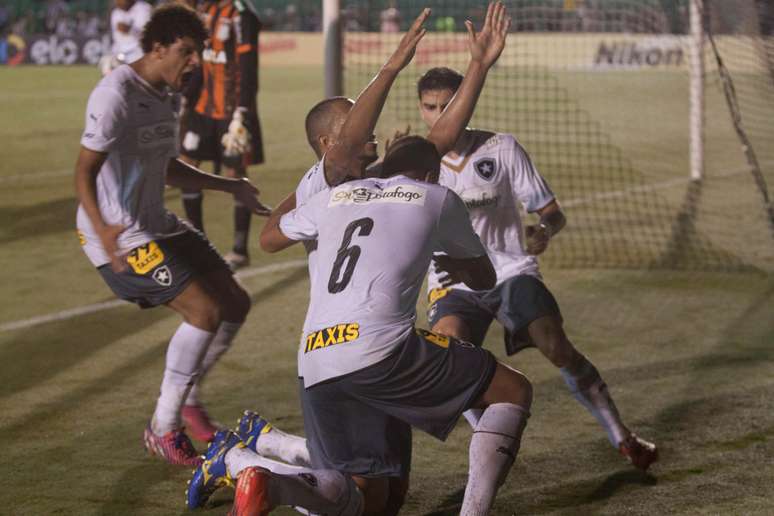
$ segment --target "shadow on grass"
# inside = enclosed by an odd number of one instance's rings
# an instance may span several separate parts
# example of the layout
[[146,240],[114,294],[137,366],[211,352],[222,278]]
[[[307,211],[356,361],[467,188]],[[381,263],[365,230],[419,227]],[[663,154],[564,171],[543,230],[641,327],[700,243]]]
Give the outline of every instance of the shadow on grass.
[[67,231],[71,231],[75,236],[75,221],[77,205],[77,200],[73,197],[58,199],[29,206],[6,206],[0,207],[0,220],[3,220],[2,230],[0,230],[0,243],[6,243],[31,238],[38,238],[45,235]]

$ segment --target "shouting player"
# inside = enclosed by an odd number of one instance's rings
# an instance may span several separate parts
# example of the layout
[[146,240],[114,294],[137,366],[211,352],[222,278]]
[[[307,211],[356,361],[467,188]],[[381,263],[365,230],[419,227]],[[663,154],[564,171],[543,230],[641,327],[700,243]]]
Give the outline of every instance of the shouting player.
[[[505,328],[505,346],[509,356],[528,346],[535,346],[558,368],[576,399],[593,414],[605,430],[611,443],[637,467],[644,470],[657,459],[657,447],[632,433],[623,423],[607,388],[598,371],[586,356],[577,351],[564,332],[559,308],[554,298],[542,281],[536,256],[545,251],[550,241],[565,225],[565,218],[552,191],[535,168],[526,151],[512,135],[467,129],[452,150],[443,157],[439,183],[455,191],[465,201],[474,228],[484,244],[497,272],[497,287],[484,292],[475,292],[461,284],[448,288],[457,279],[453,275],[430,270],[428,319],[433,331],[481,345],[492,321],[496,319]],[[427,127],[433,127],[463,81],[462,75],[448,68],[434,68],[423,74],[418,83],[419,111]],[[540,217],[539,224],[522,227],[520,206]],[[465,415],[474,427],[479,417],[474,411]]]
[[[211,161],[222,166],[225,176],[235,178],[246,177],[247,166],[264,162],[261,133],[257,110],[258,70],[258,34],[261,23],[243,0],[217,0],[200,2],[199,11],[208,29],[209,39],[202,56],[202,69],[195,76],[200,88],[197,100],[187,107],[181,126],[182,156],[187,163],[197,167],[202,161]],[[234,207],[234,241],[232,251],[223,256],[233,270],[249,264],[248,239],[252,210],[236,200]],[[187,218],[203,232],[203,198],[201,190],[185,188],[183,192],[183,202]],[[260,213],[267,216],[268,210],[264,209]]]
[[[246,179],[224,179],[197,170],[177,160],[179,92],[192,70],[199,64],[199,53],[208,34],[194,10],[172,3],[155,10],[141,37],[144,57],[130,65],[122,65],[101,80],[90,95],[75,173],[76,189],[80,203],[76,220],[84,251],[110,288],[121,298],[138,304],[141,308],[166,305],[184,318],[168,345],[160,396],[144,437],[146,449],[173,464],[195,465],[201,462],[181,424],[181,416],[187,428],[199,439],[210,440],[216,429],[198,403],[196,384],[230,345],[250,309],[250,297],[235,281],[229,268],[205,237],[163,207],[164,185],[218,190],[230,193],[251,210],[260,210],[256,188]],[[187,397],[190,404],[182,408]]]

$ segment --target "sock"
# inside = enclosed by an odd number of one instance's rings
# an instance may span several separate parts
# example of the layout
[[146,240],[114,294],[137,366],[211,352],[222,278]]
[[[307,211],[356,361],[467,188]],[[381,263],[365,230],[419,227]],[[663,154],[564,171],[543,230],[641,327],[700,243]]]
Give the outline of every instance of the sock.
[[157,435],[163,435],[169,432],[180,428],[180,412],[191,387],[195,383],[199,370],[201,362],[215,334],[205,331],[183,322],[178,328],[169,343],[166,356],[166,363],[160,393],[151,423],[151,429]]
[[235,201],[234,212],[234,227],[235,231],[234,236],[234,242],[233,251],[238,254],[244,255],[248,255],[248,243],[247,243],[251,220],[252,212],[246,207],[237,201]]
[[472,408],[474,409],[469,409],[464,412],[463,411],[463,415],[471,427],[471,428],[475,429],[483,413],[483,409],[478,409]]
[[186,218],[190,221],[193,226],[200,231],[204,232],[203,223],[203,195],[201,191],[186,191],[184,190],[182,194],[183,206],[186,214]]
[[607,387],[594,365],[583,355],[582,360],[571,369],[566,367],[559,369],[573,395],[597,420],[604,428],[612,445],[617,448],[620,443],[628,436],[629,432],[623,424],[615,404],[609,394]]
[[460,515],[465,516],[483,516],[488,514],[498,488],[504,481],[516,457],[520,444],[521,437],[530,413],[521,406],[509,403],[495,403],[485,409],[471,439],[469,454],[469,475]]
[[192,387],[184,404],[191,406],[195,406],[200,405],[199,392],[200,388],[205,376],[217,361],[228,349],[242,326],[243,323],[223,321],[218,327],[217,331],[209,346],[200,366],[200,374],[196,382]]
[[283,505],[292,506],[299,512],[306,514],[360,514],[355,508],[362,508],[362,495],[349,477],[332,470],[318,470],[286,464],[266,458],[245,447],[236,446],[227,452],[224,460],[230,476],[235,479],[244,469],[257,466],[269,470],[272,474],[269,484],[269,497],[274,507]]
[[269,455],[277,458],[286,463],[298,466],[303,466],[310,467],[311,461],[305,438],[283,432],[273,426],[269,432],[260,435],[256,442],[256,452],[262,455]]

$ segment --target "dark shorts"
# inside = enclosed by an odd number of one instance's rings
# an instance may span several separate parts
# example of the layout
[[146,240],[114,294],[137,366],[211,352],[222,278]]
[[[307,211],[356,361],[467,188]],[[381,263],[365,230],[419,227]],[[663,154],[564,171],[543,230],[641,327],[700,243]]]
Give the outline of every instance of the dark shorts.
[[150,242],[132,250],[126,258],[129,265],[125,271],[118,273],[114,272],[109,264],[101,266],[98,270],[107,284],[120,299],[136,303],[142,308],[148,308],[164,304],[176,298],[186,287],[194,277],[205,275],[220,269],[231,272],[229,267],[214,247],[201,232],[191,229],[181,234]]
[[306,435],[313,468],[335,469],[344,473],[362,476],[404,476],[410,470],[411,448],[411,428],[416,427],[444,441],[462,413],[469,408],[488,387],[495,372],[496,360],[490,352],[471,344],[417,329],[389,358],[356,372],[303,389],[302,379],[301,397]]
[[432,327],[444,316],[454,315],[462,319],[471,331],[471,342],[481,347],[491,322],[496,318],[505,328],[505,348],[508,355],[512,355],[525,348],[532,346],[526,330],[529,323],[543,316],[555,315],[561,317],[560,309],[554,297],[541,280],[529,275],[518,275],[505,280],[493,289],[479,292],[473,292],[455,289],[435,289],[429,293],[428,324]]
[[225,156],[223,146],[221,142],[222,136],[227,133],[231,118],[220,120],[204,116],[192,109],[188,109],[182,114],[180,131],[181,143],[181,155],[199,161],[212,161],[222,163],[224,166],[234,168],[263,163],[264,157],[260,124],[256,113],[248,111],[245,124],[251,136],[251,148],[249,152],[234,156]]

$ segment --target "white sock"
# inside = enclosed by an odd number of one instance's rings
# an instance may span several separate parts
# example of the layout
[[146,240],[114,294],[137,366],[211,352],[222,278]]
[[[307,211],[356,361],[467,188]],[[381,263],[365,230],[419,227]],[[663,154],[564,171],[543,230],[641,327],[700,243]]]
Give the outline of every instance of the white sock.
[[183,322],[178,328],[169,343],[166,356],[166,363],[160,393],[151,423],[151,429],[157,435],[163,435],[169,432],[180,428],[180,412],[191,387],[195,383],[201,362],[215,333],[205,331]]
[[612,445],[617,448],[620,443],[628,436],[629,432],[623,424],[617,409],[610,395],[606,385],[594,365],[584,356],[580,362],[573,368],[564,368],[560,370],[570,390],[574,396],[597,420],[604,428]]
[[266,458],[245,447],[234,447],[226,453],[225,462],[230,476],[235,479],[245,468],[259,466],[272,472],[269,483],[269,499],[273,506],[293,506],[299,512],[306,514],[340,514],[359,515],[363,504],[362,495],[350,478],[334,470],[317,470],[286,464]]
[[485,409],[471,439],[469,454],[469,475],[460,515],[465,516],[483,516],[488,514],[498,488],[504,481],[516,457],[520,444],[521,437],[530,413],[521,406],[509,403],[495,403]]
[[217,330],[200,365],[201,371],[198,379],[192,387],[184,404],[191,406],[195,406],[200,405],[199,393],[201,385],[205,376],[222,355],[227,351],[243,324],[234,322],[222,321]]
[[473,430],[478,424],[483,413],[483,409],[472,408],[465,411],[463,415]]
[[258,466],[269,470],[274,473],[289,475],[305,473],[311,473],[313,469],[300,466],[288,464],[270,459],[258,454],[246,447],[235,446],[228,451],[225,458],[225,462],[230,476],[235,479],[245,468]]
[[298,436],[286,433],[272,426],[269,432],[260,435],[256,442],[256,450],[258,454],[272,456],[277,458],[284,462],[292,465],[310,467],[311,461],[305,438]]

